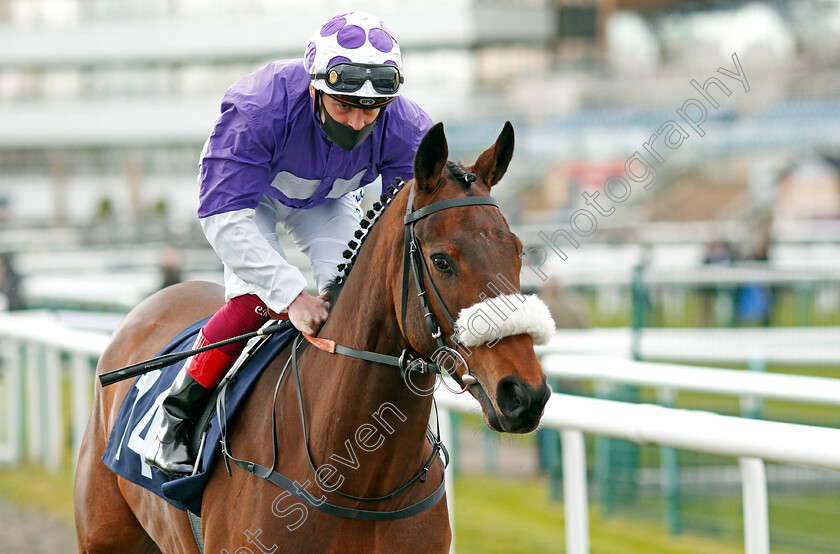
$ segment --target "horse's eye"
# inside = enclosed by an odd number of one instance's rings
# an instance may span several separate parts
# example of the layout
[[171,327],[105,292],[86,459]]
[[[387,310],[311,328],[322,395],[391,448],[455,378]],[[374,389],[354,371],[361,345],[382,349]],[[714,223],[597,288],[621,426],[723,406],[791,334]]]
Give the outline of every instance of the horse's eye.
[[452,271],[451,265],[447,259],[443,256],[437,255],[438,256],[433,256],[432,260],[435,268],[441,272],[447,273]]

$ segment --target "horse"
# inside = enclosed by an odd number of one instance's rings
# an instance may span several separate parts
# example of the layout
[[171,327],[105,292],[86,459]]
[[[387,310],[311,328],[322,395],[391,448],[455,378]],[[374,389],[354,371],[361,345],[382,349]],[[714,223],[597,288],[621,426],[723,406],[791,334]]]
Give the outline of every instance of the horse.
[[[517,328],[491,341],[487,336],[451,348],[459,331],[450,315],[479,305],[504,284],[518,291],[523,247],[489,194],[507,170],[514,148],[514,130],[508,121],[496,141],[469,167],[447,160],[449,151],[442,123],[433,126],[422,140],[415,157],[415,178],[381,199],[388,204],[364,235],[363,241],[331,289],[331,312],[316,338],[291,344],[266,367],[227,431],[230,454],[268,466],[295,481],[297,498],[270,482],[216,460],[203,495],[201,515],[204,551],[231,554],[286,551],[303,552],[448,552],[452,540],[446,501],[431,503],[410,517],[385,521],[340,517],[311,508],[321,502],[352,510],[392,512],[418,505],[442,487],[444,465],[434,458],[436,442],[427,440],[433,390],[440,376],[431,371],[442,345],[456,362],[446,367],[457,384],[477,399],[487,426],[498,432],[525,433],[536,429],[551,390],[535,353],[533,332]],[[126,380],[108,387],[96,386],[92,411],[79,453],[74,498],[77,537],[79,552],[199,552],[186,514],[154,494],[112,473],[100,460],[122,400],[133,383]],[[97,364],[99,374],[150,358],[186,326],[216,312],[224,304],[223,289],[217,284],[196,281],[173,285],[143,300],[122,320]],[[352,350],[400,356],[402,371],[390,365],[332,352],[322,344],[332,342]],[[282,376],[294,360],[298,383]],[[272,463],[271,440],[280,446]],[[313,503],[295,502],[304,495],[312,496]],[[378,500],[363,503],[361,496]]]

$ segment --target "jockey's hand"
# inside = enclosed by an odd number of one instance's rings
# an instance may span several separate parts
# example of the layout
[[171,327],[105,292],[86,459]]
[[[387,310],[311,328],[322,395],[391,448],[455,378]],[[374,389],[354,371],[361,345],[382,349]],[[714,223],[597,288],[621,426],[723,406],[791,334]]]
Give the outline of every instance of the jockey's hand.
[[288,307],[289,319],[295,328],[310,335],[315,335],[328,316],[329,304],[330,303],[321,298],[312,296],[303,290]]

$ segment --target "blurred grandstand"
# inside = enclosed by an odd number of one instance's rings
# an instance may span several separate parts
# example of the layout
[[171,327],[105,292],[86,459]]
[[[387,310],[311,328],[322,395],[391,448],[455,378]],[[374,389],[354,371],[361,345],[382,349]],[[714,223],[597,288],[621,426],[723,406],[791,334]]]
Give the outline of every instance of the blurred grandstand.
[[[548,225],[563,221],[581,205],[581,192],[595,191],[689,98],[698,95],[690,80],[705,81],[719,67],[732,68],[731,54],[737,53],[751,90],[719,96],[720,108],[709,110],[702,137],[694,135],[657,166],[657,186],[631,197],[582,246],[630,238],[634,242],[749,240],[768,225],[774,244],[836,240],[840,182],[840,3],[825,1],[784,2],[554,1],[547,0],[427,2],[310,2],[304,10],[296,2],[156,0],[0,0],[0,201],[4,249],[17,250],[43,245],[131,241],[203,245],[194,220],[196,156],[216,116],[220,95],[233,80],[274,58],[299,56],[311,30],[330,13],[358,6],[383,16],[402,41],[407,73],[405,92],[447,125],[454,158],[469,159],[510,118],[517,129],[517,152],[510,175],[496,194],[505,200],[506,214],[514,223]],[[651,233],[645,222],[695,222],[675,227],[676,233]],[[17,234],[8,229],[56,227],[67,231]]]
[[[20,223],[84,224],[112,217],[125,221],[163,217],[177,227],[193,221],[195,160],[217,112],[220,95],[233,80],[273,58],[299,56],[310,32],[328,13],[358,5],[382,16],[401,38],[408,76],[405,92],[447,125],[455,156],[470,158],[507,118],[515,122],[519,141],[513,172],[504,186],[517,222],[550,222],[575,205],[578,190],[601,185],[570,170],[584,162],[594,174],[630,156],[695,91],[690,80],[703,81],[738,53],[751,91],[726,97],[719,109],[709,111],[704,138],[694,137],[664,166],[655,193],[635,196],[634,201],[646,205],[690,177],[712,187],[735,189],[716,211],[699,214],[708,219],[738,219],[743,209],[767,209],[792,167],[820,165],[827,174],[820,196],[836,197],[840,143],[840,3],[827,1],[777,2],[562,1],[558,0],[419,2],[311,2],[302,10],[297,2],[156,0],[0,0],[0,191],[5,219]],[[624,209],[610,224],[644,221],[648,210]],[[680,219],[685,219],[699,194],[683,194]],[[834,217],[823,209],[814,214],[796,213],[798,219]]]

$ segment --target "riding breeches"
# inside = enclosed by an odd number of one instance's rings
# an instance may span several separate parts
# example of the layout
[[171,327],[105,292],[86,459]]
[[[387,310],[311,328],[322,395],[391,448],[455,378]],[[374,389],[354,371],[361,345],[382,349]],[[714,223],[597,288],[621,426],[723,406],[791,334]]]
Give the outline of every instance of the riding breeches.
[[358,226],[362,214],[357,194],[351,193],[334,200],[309,209],[291,208],[270,197],[264,196],[255,210],[245,209],[201,218],[200,222],[209,242],[223,262],[226,300],[248,294],[255,294],[274,312],[286,311],[289,305],[306,286],[306,281],[300,271],[286,260],[286,255],[280,245],[277,231],[278,223],[293,240],[298,249],[309,258],[315,283],[320,293],[324,292],[329,281],[338,275],[337,265],[345,261],[342,255]]
[[[255,331],[270,319],[265,304],[255,295],[249,294],[232,298],[208,321],[201,331],[204,344],[197,344],[198,347]],[[193,379],[206,388],[211,389],[215,388],[247,344],[247,340],[244,340],[194,355],[192,362],[188,364],[188,372]]]

